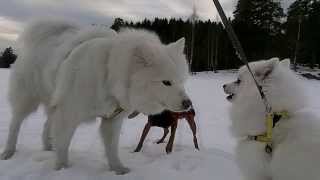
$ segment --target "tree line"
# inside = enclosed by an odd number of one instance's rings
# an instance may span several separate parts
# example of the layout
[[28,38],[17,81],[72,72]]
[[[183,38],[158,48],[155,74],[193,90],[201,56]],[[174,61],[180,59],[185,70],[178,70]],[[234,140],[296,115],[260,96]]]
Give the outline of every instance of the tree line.
[[[320,0],[297,0],[292,3],[285,14],[280,4],[280,0],[238,0],[236,7],[233,13],[234,18],[230,20],[242,44],[249,61],[253,61],[263,59],[267,59],[271,57],[290,58],[294,64],[301,64],[306,65],[312,68],[316,67],[320,67]],[[154,31],[159,35],[162,42],[167,43],[173,42],[182,37],[186,37],[186,45],[185,52],[190,65],[191,71],[214,71],[218,69],[230,69],[237,68],[242,64],[238,59],[226,33],[222,24],[217,21],[205,21],[197,19],[196,12],[186,20],[171,18],[156,18],[152,20],[146,19],[137,22],[127,21],[117,17],[112,24],[111,28],[117,31],[125,27],[142,28]],[[14,53],[12,48],[8,46],[0,55],[0,67],[10,67],[17,57]]]
[[[272,57],[289,58],[297,64],[302,64],[307,65],[312,68],[316,66],[320,67],[320,47],[318,44],[320,40],[320,0],[297,0],[290,5],[286,15],[280,4],[280,1],[268,0],[239,0],[233,13],[234,17],[231,21],[233,27],[241,42],[248,57],[249,61],[253,61]],[[156,32],[164,43],[170,43],[182,37],[186,37],[186,47],[185,51],[188,61],[192,62],[191,67],[191,71],[210,71],[218,69],[228,69],[240,67],[241,63],[236,55],[222,24],[218,22],[208,20],[206,21],[196,20],[194,21],[190,18],[186,20],[178,19],[156,18],[152,20],[145,19],[141,21],[137,22],[126,21],[120,18],[116,18],[111,28],[117,31],[124,27],[142,28],[151,30]]]

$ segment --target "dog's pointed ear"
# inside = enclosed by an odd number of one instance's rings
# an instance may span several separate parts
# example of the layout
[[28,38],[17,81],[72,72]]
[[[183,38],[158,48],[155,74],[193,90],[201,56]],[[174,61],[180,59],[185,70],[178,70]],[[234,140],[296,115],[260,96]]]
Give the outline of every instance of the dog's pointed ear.
[[133,57],[136,62],[138,65],[142,65],[144,67],[148,67],[152,66],[152,62],[149,57],[146,50],[147,47],[144,47],[144,45],[139,45],[141,46],[138,46],[134,48]]
[[291,65],[290,59],[282,59],[284,60],[280,61],[280,65],[287,68],[290,68],[290,63]]
[[279,58],[272,58],[269,60],[267,60],[265,65],[259,70],[255,72],[255,74],[259,79],[263,80],[267,78],[272,72],[277,65],[279,64]]
[[171,43],[168,45],[167,46],[168,48],[174,50],[179,53],[183,53],[184,52],[185,44],[185,38],[183,37],[181,38],[175,42]]

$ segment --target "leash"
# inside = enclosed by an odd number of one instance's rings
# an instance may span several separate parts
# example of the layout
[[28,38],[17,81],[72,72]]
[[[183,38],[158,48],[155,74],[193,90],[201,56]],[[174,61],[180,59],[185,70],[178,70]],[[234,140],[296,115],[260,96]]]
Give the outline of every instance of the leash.
[[245,54],[241,44],[234,31],[232,27],[230,22],[228,20],[220,3],[219,0],[213,0],[214,3],[217,10],[219,14],[223,24],[231,41],[233,46],[236,51],[236,54],[240,60],[244,63],[253,79],[258,90],[265,106],[265,109],[267,116],[272,112],[272,108],[269,103],[262,89],[262,87],[257,81],[248,63],[247,57]]

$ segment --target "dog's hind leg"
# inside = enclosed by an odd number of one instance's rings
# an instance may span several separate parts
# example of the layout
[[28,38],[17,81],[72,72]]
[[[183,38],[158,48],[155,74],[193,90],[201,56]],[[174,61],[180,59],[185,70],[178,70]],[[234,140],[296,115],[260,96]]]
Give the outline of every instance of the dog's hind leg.
[[193,140],[195,148],[199,150],[198,141],[197,142],[196,132],[197,128],[194,120],[194,117],[187,116],[186,119],[193,134]]
[[140,140],[135,150],[133,151],[136,152],[140,152],[141,149],[143,145],[143,143],[151,127],[151,123],[147,122],[147,124],[145,126],[143,130],[143,132],[141,136]]
[[164,133],[161,139],[156,142],[158,144],[163,143],[166,137],[169,132],[169,129],[167,128],[162,128],[164,129]]
[[[2,154],[1,155],[1,159],[4,160],[11,158],[14,154],[16,150],[16,146],[20,129],[22,123],[25,118],[31,113],[36,110],[39,104],[40,103],[27,94],[27,92],[10,92],[11,94],[16,96],[10,98],[10,101],[12,109],[12,118],[10,124],[8,136],[6,146]],[[14,91],[17,89],[12,89],[12,91]]]
[[116,174],[125,174],[129,172],[130,171],[128,168],[124,167],[119,158],[118,153],[118,149],[120,133],[121,128],[123,120],[129,114],[126,112],[122,112],[112,119],[104,118],[102,118],[100,128],[100,132],[105,148],[105,152],[108,159],[109,165],[111,170],[116,172]]
[[52,127],[51,127],[52,125],[51,116],[48,115],[51,114],[50,109],[51,108],[47,108],[46,111],[48,116],[46,121],[44,125],[42,136],[43,150],[47,151],[51,151],[53,147],[52,146],[52,136],[51,138]]
[[72,121],[70,117],[67,120],[68,114],[68,112],[63,112],[62,113],[63,109],[60,105],[59,109],[55,109],[49,116],[48,118],[51,119],[52,123],[53,138],[54,142],[54,146],[56,153],[56,158],[55,169],[58,170],[66,168],[69,166],[68,161],[68,152],[71,140],[74,133],[79,123],[80,122],[74,121]]
[[166,151],[167,153],[171,153],[172,151],[174,141],[175,137],[176,130],[178,122],[177,119],[171,126],[171,133],[168,143],[166,147]]

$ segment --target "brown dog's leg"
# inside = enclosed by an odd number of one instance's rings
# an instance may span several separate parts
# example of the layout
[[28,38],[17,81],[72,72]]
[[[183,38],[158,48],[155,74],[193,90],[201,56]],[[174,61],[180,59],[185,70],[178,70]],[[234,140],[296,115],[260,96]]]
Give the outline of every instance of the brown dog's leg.
[[196,130],[197,128],[194,120],[194,116],[188,115],[186,118],[187,121],[189,125],[191,130],[192,130],[193,136],[193,140],[195,148],[199,150],[199,148],[196,135]]
[[166,137],[169,132],[168,128],[162,128],[164,129],[164,133],[162,138],[158,141],[156,143],[158,144],[163,143]]
[[141,149],[143,145],[143,143],[151,127],[151,125],[148,121],[147,124],[145,126],[142,134],[138,145],[134,151],[135,152],[139,152]]
[[173,144],[175,137],[176,130],[178,121],[176,120],[171,126],[171,133],[170,138],[166,147],[166,151],[167,153],[171,153],[172,151]]

